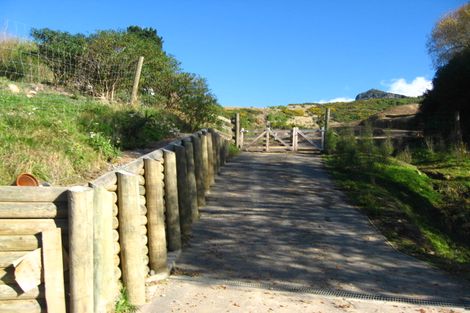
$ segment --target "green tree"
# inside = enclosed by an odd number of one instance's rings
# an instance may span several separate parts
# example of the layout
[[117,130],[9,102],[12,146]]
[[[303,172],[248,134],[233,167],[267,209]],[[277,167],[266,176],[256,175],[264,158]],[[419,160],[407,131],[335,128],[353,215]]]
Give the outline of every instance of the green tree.
[[221,108],[215,97],[208,88],[206,80],[194,74],[188,73],[181,73],[177,75],[176,89],[172,101],[168,102],[166,108],[170,110],[179,117],[183,124],[183,127],[188,131],[193,131],[216,121],[216,117],[220,112]]
[[[439,68],[433,80],[433,89],[426,94],[420,109],[424,121],[425,131],[428,135],[438,135],[445,138],[460,139],[455,137],[461,135],[463,140],[470,146],[470,48],[469,48],[457,54],[445,65]],[[455,143],[455,141],[450,141],[450,143]]]
[[81,57],[86,52],[87,43],[87,39],[85,35],[81,34],[77,34],[73,35],[67,32],[57,31],[46,28],[39,29],[33,28],[31,31],[31,35],[38,47],[38,52],[41,59],[50,69],[53,73],[56,83],[63,84],[68,84],[73,82],[79,68],[78,64],[80,63]]
[[438,21],[434,27],[431,36],[428,41],[427,45],[429,53],[433,58],[434,63],[436,67],[444,65],[455,55],[470,47],[470,2],[448,14]]

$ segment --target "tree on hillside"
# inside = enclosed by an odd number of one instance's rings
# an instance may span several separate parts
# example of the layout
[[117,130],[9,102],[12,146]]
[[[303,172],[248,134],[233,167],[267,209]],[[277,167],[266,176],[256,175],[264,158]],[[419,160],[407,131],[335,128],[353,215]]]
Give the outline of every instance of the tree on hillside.
[[468,48],[457,54],[445,65],[439,68],[433,80],[433,89],[427,92],[421,106],[421,111],[425,124],[425,132],[429,135],[437,135],[450,139],[452,144],[461,137],[466,144],[470,146],[470,48]]
[[38,47],[38,52],[42,60],[49,68],[53,73],[56,83],[63,84],[67,84],[74,80],[77,74],[78,66],[82,55],[85,53],[87,45],[87,39],[85,35],[81,34],[75,34],[73,35],[67,32],[57,31],[46,28],[38,29],[33,28],[31,31],[31,35]]
[[444,65],[455,55],[470,47],[470,3],[468,3],[452,12],[451,12],[438,21],[433,30],[427,44],[428,50],[433,59],[435,66],[438,67]]

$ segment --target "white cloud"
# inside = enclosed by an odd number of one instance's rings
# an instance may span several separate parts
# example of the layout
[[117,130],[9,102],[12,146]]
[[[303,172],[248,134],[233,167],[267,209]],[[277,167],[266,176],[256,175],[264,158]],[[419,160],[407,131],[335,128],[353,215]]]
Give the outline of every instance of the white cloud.
[[392,79],[391,82],[383,82],[382,84],[390,88],[386,91],[393,93],[400,94],[411,97],[415,97],[420,96],[427,90],[432,89],[432,81],[426,79],[425,77],[419,76],[409,83],[403,78],[396,79]]
[[343,97],[337,97],[339,98],[334,98],[329,100],[325,100],[323,99],[318,101],[317,103],[321,104],[337,102],[351,102],[355,100],[356,99]]

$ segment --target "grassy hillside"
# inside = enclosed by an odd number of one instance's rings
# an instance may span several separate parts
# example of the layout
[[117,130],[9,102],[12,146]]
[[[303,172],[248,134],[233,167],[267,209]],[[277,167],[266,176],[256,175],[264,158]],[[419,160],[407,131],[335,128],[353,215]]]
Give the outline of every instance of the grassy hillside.
[[329,167],[335,178],[337,183],[362,210],[368,215],[370,219],[396,248],[450,271],[459,273],[470,279],[470,223],[470,202],[468,196],[470,192],[470,154],[460,147],[439,151],[429,147],[412,146],[394,150],[389,141],[377,146],[367,140],[356,141],[351,135],[341,134],[328,160]]
[[13,92],[7,87],[12,83],[2,78],[0,85],[0,185],[10,185],[19,173],[26,172],[34,174],[41,180],[56,184],[72,184],[81,182],[94,176],[97,172],[106,168],[109,162],[119,155],[121,149],[126,149],[142,146],[151,141],[158,140],[167,135],[174,126],[171,116],[154,109],[131,109],[121,106],[112,106],[85,98],[71,95],[36,85],[15,83],[19,91]]
[[296,126],[305,128],[323,126],[325,108],[331,108],[331,120],[333,124],[356,123],[382,111],[395,106],[420,102],[421,98],[404,98],[402,99],[372,99],[355,101],[346,103],[342,102],[322,104],[313,103],[295,104],[290,104],[286,106],[277,106],[264,109],[250,108],[226,108],[224,113],[227,117],[231,117],[236,113],[240,113],[242,122],[242,127],[247,128],[261,128],[265,127],[266,120],[270,122],[271,126],[275,128],[289,128]]

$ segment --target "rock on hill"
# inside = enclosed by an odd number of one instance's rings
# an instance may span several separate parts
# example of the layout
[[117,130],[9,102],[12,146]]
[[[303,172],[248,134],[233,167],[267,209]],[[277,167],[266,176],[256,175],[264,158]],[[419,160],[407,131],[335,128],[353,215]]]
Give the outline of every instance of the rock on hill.
[[407,97],[403,95],[386,92],[379,90],[375,89],[371,89],[367,91],[362,93],[361,93],[356,96],[355,100],[378,99],[376,98],[405,98]]

